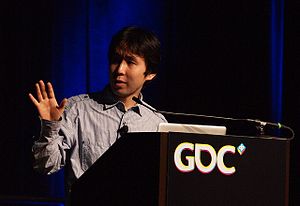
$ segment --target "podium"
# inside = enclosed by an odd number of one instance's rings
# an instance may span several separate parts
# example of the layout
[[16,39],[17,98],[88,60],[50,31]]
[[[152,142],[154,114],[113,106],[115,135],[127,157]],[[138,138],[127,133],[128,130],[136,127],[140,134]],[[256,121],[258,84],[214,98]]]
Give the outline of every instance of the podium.
[[148,132],[143,133],[129,133],[123,136],[96,161],[72,186],[71,195],[71,206],[96,205],[115,206],[119,205],[142,206],[197,206],[201,205],[210,206],[241,206],[266,205],[279,206],[288,205],[289,189],[289,164],[290,140],[281,138],[271,137],[229,136],[183,133],[157,133]]

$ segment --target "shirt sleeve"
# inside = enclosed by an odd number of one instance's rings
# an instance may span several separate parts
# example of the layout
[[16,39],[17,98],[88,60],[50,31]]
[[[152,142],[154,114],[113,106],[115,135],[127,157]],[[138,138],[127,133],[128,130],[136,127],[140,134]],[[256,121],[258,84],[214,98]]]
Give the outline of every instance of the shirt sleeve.
[[66,150],[70,148],[64,139],[67,137],[59,131],[63,123],[63,120],[57,121],[53,121],[41,120],[41,131],[40,136],[38,140],[34,142],[32,149],[34,158],[34,162],[33,165],[34,169],[42,173],[51,174],[61,169],[65,165],[66,159]]

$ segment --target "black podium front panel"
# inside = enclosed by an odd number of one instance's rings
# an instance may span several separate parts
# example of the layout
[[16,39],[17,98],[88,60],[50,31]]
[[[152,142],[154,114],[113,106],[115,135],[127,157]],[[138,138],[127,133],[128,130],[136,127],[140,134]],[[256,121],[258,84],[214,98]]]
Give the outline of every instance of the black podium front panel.
[[151,206],[158,205],[159,197],[160,153],[160,133],[132,133],[121,138],[108,149],[72,186],[71,199],[71,206],[88,206],[92,205],[99,206],[121,206],[129,205],[136,206],[140,205]]
[[288,205],[288,195],[289,153],[290,141],[271,138],[205,135],[181,133],[130,133],[121,138],[90,167],[72,186],[71,199],[71,206],[99,205],[114,206],[122,205],[142,206],[221,206],[254,206],[265,205],[279,206]]
[[229,205],[227,206],[244,205],[254,206],[263,205],[288,205],[288,199],[289,141],[285,140],[267,138],[241,137],[187,134],[185,133],[170,133],[168,139],[168,170],[167,193],[167,205],[186,206],[196,206],[203,205],[208,206]]

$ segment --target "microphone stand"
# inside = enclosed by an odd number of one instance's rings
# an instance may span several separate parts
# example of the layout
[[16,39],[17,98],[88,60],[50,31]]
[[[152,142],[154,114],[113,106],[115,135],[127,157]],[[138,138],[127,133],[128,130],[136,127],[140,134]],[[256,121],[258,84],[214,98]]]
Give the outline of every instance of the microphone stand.
[[280,123],[265,122],[260,120],[248,119],[241,119],[226,117],[214,116],[195,114],[181,113],[171,112],[159,110],[154,109],[147,105],[138,98],[137,97],[133,97],[132,100],[141,105],[156,113],[159,113],[167,115],[187,116],[190,117],[199,117],[204,118],[217,119],[224,120],[246,122],[254,123],[257,131],[258,135],[262,137],[265,136],[265,128],[267,125],[277,129],[286,129],[290,131],[291,135],[292,136],[287,139],[293,139],[295,135],[294,131],[291,128]]

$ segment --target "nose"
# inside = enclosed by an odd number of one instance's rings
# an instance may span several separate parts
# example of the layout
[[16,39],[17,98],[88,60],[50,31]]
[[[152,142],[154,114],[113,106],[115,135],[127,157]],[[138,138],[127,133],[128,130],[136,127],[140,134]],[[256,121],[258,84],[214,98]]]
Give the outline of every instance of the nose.
[[119,64],[116,69],[116,72],[119,74],[125,74],[127,66],[127,64],[125,60],[122,60]]

